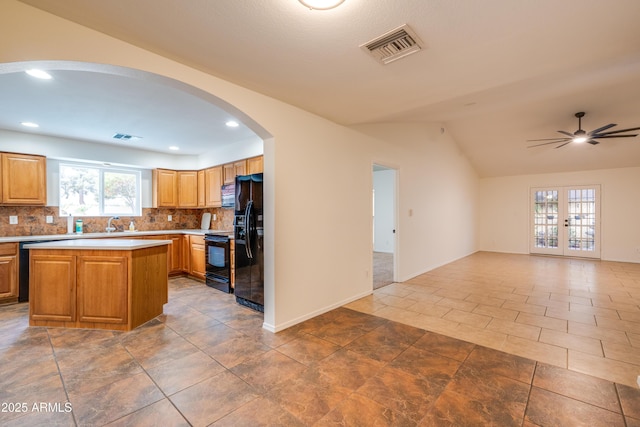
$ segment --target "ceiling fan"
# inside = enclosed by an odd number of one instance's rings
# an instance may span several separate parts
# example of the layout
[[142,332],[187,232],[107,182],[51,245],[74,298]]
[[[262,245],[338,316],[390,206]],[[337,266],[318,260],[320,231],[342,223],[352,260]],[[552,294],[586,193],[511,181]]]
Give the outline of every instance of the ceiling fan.
[[619,135],[622,133],[631,131],[640,130],[640,127],[617,130],[605,132],[607,130],[618,125],[613,123],[601,127],[589,132],[585,132],[581,127],[581,119],[585,116],[585,112],[579,112],[574,115],[578,118],[579,124],[579,129],[573,133],[562,131],[557,131],[566,136],[562,137],[541,139],[528,140],[528,142],[533,142],[548,141],[529,146],[527,147],[529,148],[552,144],[560,144],[554,148],[560,148],[572,142],[578,143],[582,143],[586,142],[595,145],[599,143],[598,139],[615,138],[634,137],[638,134],[631,134]]

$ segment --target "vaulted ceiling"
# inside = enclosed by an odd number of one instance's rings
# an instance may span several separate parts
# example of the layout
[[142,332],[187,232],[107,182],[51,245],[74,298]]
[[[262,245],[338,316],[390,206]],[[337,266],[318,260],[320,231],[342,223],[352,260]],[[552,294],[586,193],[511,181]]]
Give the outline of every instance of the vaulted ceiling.
[[[337,8],[328,11],[310,10],[296,0],[186,0],[21,0],[33,6],[317,114],[344,125],[387,122],[442,122],[482,177],[640,166],[640,138],[608,139],[598,145],[572,144],[556,150],[553,145],[528,149],[527,139],[559,137],[558,130],[573,132],[578,128],[575,112],[586,111],[582,124],[587,131],[614,122],[619,129],[640,126],[640,4],[637,0],[455,0],[346,0]],[[359,46],[406,23],[425,44],[421,51],[383,66]],[[107,111],[118,107],[104,100]]]

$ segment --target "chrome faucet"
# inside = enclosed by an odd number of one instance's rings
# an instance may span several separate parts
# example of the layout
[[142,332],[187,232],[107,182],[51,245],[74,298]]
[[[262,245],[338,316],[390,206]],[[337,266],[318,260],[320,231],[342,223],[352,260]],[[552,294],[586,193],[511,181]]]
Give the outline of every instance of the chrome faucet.
[[114,216],[109,218],[107,227],[106,228],[106,232],[108,233],[112,232],[116,230],[116,227],[111,225],[111,221],[115,219],[115,220],[119,220],[120,219],[119,216]]

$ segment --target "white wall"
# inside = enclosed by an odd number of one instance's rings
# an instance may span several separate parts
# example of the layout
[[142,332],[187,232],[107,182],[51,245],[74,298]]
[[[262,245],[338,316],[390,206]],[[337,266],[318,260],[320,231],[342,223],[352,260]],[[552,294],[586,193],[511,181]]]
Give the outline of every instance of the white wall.
[[395,197],[395,170],[390,169],[388,170],[373,171],[373,183],[375,195],[374,204],[374,251],[379,252],[393,253],[395,241],[393,230],[395,229],[395,205],[394,201]]
[[369,145],[375,163],[395,168],[397,172],[399,199],[397,229],[398,280],[402,281],[477,251],[478,179],[477,175],[455,142],[440,124],[402,124],[391,123],[354,126],[355,130],[376,138],[381,143]]
[[371,267],[372,231],[371,209],[372,163],[397,165],[400,188],[399,218],[401,261],[399,268],[402,280],[473,252],[476,248],[477,177],[452,140],[437,127],[422,125],[387,125],[358,129],[346,128],[294,107],[43,12],[16,1],[5,0],[0,20],[3,36],[0,40],[0,63],[47,60],[88,62],[138,70],[137,74],[153,73],[170,83],[174,81],[184,83],[232,105],[254,121],[254,130],[264,141],[265,187],[265,327],[272,330],[281,329],[370,293],[372,289]]
[[487,178],[480,180],[480,211],[479,244],[481,250],[502,252],[529,253],[529,192],[532,187],[582,185],[601,184],[601,259],[605,260],[629,262],[640,262],[640,184],[640,167],[579,172]]

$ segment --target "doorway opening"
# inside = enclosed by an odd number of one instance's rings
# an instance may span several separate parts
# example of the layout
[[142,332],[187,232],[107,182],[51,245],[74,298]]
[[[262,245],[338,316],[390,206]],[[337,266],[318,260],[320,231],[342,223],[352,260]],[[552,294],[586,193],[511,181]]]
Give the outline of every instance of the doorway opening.
[[396,281],[396,266],[397,262],[396,251],[396,170],[385,166],[374,164],[373,169],[373,265],[373,286],[374,290],[392,283]]
[[530,253],[591,258],[600,258],[600,185],[586,186],[531,188],[531,224]]

